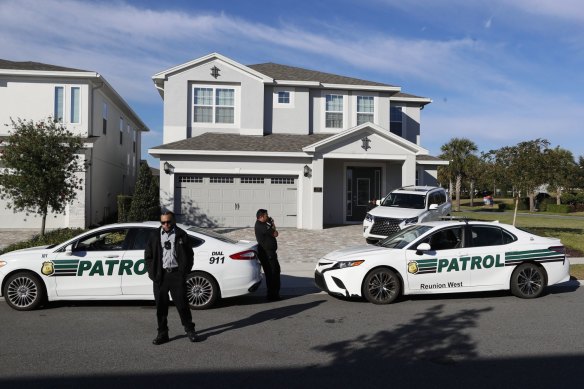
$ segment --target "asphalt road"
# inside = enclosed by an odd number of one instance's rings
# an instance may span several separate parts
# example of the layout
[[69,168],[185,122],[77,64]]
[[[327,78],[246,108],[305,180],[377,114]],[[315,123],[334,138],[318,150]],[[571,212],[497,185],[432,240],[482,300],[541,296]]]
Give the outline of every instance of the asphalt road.
[[2,332],[0,347],[0,388],[36,387],[49,388],[151,388],[251,388],[364,387],[381,385],[385,387],[514,388],[542,388],[580,386],[581,369],[584,364],[584,290],[576,282],[566,286],[550,288],[546,295],[536,300],[520,300],[505,292],[406,298],[387,306],[377,306],[359,301],[346,301],[320,293],[287,296],[283,301],[267,303],[262,297],[254,295],[225,300],[218,308],[193,313],[203,342],[193,344],[183,335],[175,309],[170,312],[171,342],[160,346],[150,344],[155,335],[155,313],[153,303],[131,302],[51,303],[48,308],[31,312],[16,312],[0,301],[0,321]]

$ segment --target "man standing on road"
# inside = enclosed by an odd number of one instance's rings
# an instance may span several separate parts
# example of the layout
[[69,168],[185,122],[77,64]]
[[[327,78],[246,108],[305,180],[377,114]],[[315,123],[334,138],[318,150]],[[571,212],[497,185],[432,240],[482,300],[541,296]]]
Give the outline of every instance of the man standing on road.
[[169,294],[171,295],[180,317],[181,322],[190,341],[194,342],[199,341],[196,332],[187,298],[186,277],[192,268],[194,259],[194,254],[186,232],[175,225],[174,213],[167,211],[161,215],[161,226],[150,237],[145,250],[145,262],[149,277],[153,282],[153,288],[156,305],[156,313],[158,325],[158,336],[153,340],[153,344],[158,345],[169,342],[167,318],[170,301]]
[[258,244],[258,252],[260,261],[266,277],[267,293],[267,299],[270,301],[276,301],[280,299],[279,290],[280,292],[280,267],[277,256],[277,242],[278,232],[272,218],[268,216],[268,211],[264,209],[259,209],[256,214],[255,233]]

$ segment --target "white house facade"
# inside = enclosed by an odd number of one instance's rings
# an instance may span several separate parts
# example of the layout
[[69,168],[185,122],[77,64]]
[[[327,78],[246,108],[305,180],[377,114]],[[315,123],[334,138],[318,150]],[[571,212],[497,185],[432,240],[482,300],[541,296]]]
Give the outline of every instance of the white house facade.
[[153,81],[164,101],[164,127],[163,144],[148,151],[160,160],[160,198],[163,206],[174,211],[184,221],[203,226],[253,226],[257,208],[266,208],[278,226],[317,229],[327,225],[362,222],[370,200],[378,199],[392,189],[407,185],[436,185],[437,167],[448,163],[430,155],[420,144],[420,112],[432,100],[400,92],[400,87],[300,68],[270,63],[246,66],[219,54],[214,53],[153,75]]
[[[141,158],[141,132],[150,130],[124,100],[99,73],[34,62],[16,62],[0,59],[0,140],[6,143],[11,127],[11,120],[19,119],[38,121],[50,117],[59,118],[65,127],[84,139],[84,148],[79,158],[85,161],[85,171],[77,172],[83,180],[82,189],[78,191],[76,201],[67,207],[65,214],[49,214],[47,218],[47,228],[86,227],[108,220],[117,210],[117,194],[132,194]],[[41,216],[20,212],[16,213],[7,207],[8,200],[0,200],[0,228],[41,228]]]

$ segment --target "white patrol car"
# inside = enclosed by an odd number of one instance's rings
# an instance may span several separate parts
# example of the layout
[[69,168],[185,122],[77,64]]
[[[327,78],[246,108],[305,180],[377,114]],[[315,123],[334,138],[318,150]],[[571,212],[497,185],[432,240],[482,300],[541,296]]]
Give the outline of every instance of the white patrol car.
[[[153,300],[152,283],[148,276],[144,260],[144,250],[149,237],[160,225],[156,222],[144,222],[107,225],[82,234],[61,244],[45,247],[39,247],[9,252],[0,256],[0,290],[8,305],[17,310],[33,310],[45,301],[72,300]],[[194,266],[187,278],[188,299],[192,309],[204,309],[210,307],[220,298],[242,295],[256,290],[261,282],[260,266],[257,257],[257,243],[247,241],[236,241],[203,229],[177,224],[188,233],[194,252]]]
[[392,191],[384,198],[380,202],[378,206],[368,211],[363,222],[363,235],[368,243],[375,243],[391,234],[400,230],[411,224],[440,220],[441,218],[450,214],[452,208],[445,189],[439,187],[423,186],[406,186]]
[[315,273],[315,282],[318,287],[331,294],[349,297],[363,297],[375,304],[389,304],[400,295],[448,293],[499,290],[510,289],[513,294],[522,298],[534,298],[540,296],[546,286],[569,280],[569,262],[565,255],[565,250],[559,239],[540,237],[514,227],[496,222],[436,221],[409,226],[391,235],[376,245],[366,245],[333,251],[318,261]]

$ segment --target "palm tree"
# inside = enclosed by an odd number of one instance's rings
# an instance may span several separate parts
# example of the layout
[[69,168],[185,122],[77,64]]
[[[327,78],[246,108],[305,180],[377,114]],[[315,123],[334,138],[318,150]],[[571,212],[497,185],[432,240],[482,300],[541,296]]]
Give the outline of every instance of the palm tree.
[[455,181],[456,205],[455,211],[460,211],[460,195],[462,180],[465,173],[465,164],[471,156],[475,155],[478,149],[475,143],[468,139],[464,138],[452,138],[449,142],[441,147],[442,155],[441,153],[440,158],[450,161],[448,168],[451,178],[454,177]]

